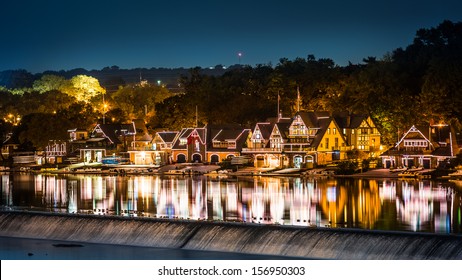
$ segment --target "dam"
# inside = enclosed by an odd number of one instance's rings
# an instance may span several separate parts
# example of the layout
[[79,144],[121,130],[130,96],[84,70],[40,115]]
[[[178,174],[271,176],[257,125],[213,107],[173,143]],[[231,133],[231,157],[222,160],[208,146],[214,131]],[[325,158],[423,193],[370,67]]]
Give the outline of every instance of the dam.
[[419,260],[436,259],[448,260],[455,259],[462,259],[462,237],[454,235],[384,231],[373,231],[360,229],[310,228],[304,227],[200,221],[134,218],[107,216],[57,214],[9,211],[2,211],[0,215],[0,237],[29,238],[77,243],[137,246],[147,248],[164,248],[182,250],[210,251],[260,255],[316,259],[333,259],[342,260],[367,259],[390,260],[415,259]]

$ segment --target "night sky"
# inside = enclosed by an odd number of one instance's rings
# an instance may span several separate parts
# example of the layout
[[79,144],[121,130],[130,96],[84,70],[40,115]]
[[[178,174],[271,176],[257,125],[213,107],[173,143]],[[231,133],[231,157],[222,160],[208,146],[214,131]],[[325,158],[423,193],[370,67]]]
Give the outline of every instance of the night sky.
[[116,65],[122,68],[153,67],[208,67],[220,64],[227,66],[239,63],[238,53],[242,52],[241,63],[251,65],[271,63],[276,66],[281,58],[294,59],[312,54],[317,58],[331,58],[339,65],[345,65],[349,62],[358,63],[364,58],[370,56],[381,58],[388,52],[400,47],[405,47],[411,43],[418,29],[435,27],[445,19],[455,22],[462,21],[462,0],[418,1],[393,0],[389,1],[353,1],[335,0],[313,1],[270,0],[196,1],[191,0],[145,1],[94,0],[60,1],[15,0],[0,3],[0,70],[25,69],[34,73],[46,70],[67,70],[75,68],[96,69]]

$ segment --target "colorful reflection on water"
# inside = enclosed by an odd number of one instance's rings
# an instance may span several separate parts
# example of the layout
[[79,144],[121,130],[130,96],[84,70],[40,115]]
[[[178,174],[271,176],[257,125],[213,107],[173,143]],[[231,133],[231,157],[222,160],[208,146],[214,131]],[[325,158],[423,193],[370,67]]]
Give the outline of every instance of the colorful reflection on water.
[[90,175],[68,176],[16,174],[2,174],[1,187],[1,204],[3,209],[38,211],[93,215],[112,215],[153,218],[227,221],[236,222],[325,227],[343,227],[385,230],[416,231],[462,234],[461,211],[462,188],[454,183],[428,180],[418,181],[407,181],[388,179],[281,178],[277,177],[235,178],[132,176],[100,176]]

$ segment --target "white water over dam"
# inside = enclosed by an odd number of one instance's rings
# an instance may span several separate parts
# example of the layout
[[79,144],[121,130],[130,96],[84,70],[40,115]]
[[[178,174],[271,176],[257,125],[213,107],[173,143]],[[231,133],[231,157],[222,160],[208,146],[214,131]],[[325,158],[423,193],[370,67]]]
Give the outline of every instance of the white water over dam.
[[0,236],[56,240],[89,243],[126,245],[135,246],[225,252],[323,259],[462,259],[462,240],[461,236],[419,233],[411,233],[325,228],[311,228],[287,226],[273,226],[252,224],[162,220],[139,218],[31,213],[17,212],[0,212]]

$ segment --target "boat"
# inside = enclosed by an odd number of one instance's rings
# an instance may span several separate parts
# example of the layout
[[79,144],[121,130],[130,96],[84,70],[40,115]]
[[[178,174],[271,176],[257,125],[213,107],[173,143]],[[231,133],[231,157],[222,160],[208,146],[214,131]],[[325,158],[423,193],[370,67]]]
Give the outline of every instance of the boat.
[[403,172],[407,170],[407,167],[401,167],[397,168],[388,170],[393,173]]
[[425,169],[422,167],[412,167],[414,168],[410,168],[404,171],[399,173],[398,176],[401,178],[415,178],[419,177],[420,174],[421,176],[421,171]]
[[459,169],[454,172],[447,175],[449,179],[457,180],[461,180],[462,178],[462,169]]
[[418,176],[417,172],[416,172],[405,171],[400,173],[397,175],[401,178],[416,178]]
[[124,164],[128,163],[128,160],[123,158],[119,156],[109,156],[111,157],[106,157],[102,158],[102,164],[113,165],[120,164]]

